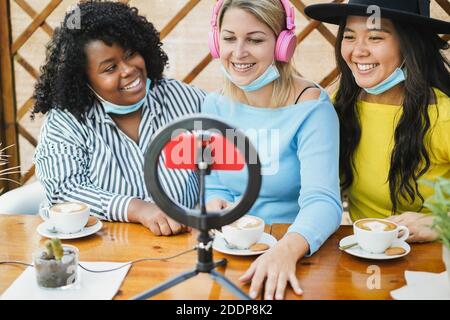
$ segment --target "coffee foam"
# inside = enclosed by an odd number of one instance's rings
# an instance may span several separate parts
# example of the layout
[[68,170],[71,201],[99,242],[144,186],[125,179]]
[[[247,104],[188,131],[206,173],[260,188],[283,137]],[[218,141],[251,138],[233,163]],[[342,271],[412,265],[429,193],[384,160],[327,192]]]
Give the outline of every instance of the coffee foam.
[[363,224],[363,225],[372,231],[376,232],[385,231],[389,226],[384,223],[383,223],[376,221],[371,221]]
[[262,222],[252,217],[247,217],[245,216],[236,221],[236,227],[240,229],[252,228],[257,226]]
[[61,213],[69,213],[81,211],[85,209],[86,207],[85,205],[77,203],[63,203],[65,204],[60,204],[54,207],[54,210]]

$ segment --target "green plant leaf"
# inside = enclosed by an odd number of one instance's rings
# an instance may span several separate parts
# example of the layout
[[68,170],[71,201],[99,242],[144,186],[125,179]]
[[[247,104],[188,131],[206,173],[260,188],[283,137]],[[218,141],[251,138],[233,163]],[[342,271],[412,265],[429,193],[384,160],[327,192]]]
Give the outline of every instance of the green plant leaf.
[[435,194],[437,202],[442,203],[443,200],[444,202],[445,197],[440,183],[437,183],[435,186]]
[[422,184],[430,187],[434,189],[436,183],[430,180],[425,179],[421,179],[418,181],[420,185],[421,184]]
[[445,183],[447,184],[443,184],[442,187],[443,191],[448,195],[450,195],[450,183]]
[[439,177],[435,183],[428,180],[421,180],[420,183],[427,185],[434,188],[435,194],[427,199],[423,205],[430,210],[434,220],[432,227],[438,232],[439,238],[442,242],[444,246],[450,248],[450,180]]

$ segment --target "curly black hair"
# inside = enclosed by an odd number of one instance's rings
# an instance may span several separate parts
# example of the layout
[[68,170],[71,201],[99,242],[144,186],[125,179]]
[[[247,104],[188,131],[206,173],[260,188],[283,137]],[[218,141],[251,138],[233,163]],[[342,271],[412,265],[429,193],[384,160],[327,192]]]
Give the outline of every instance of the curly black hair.
[[[44,114],[55,108],[68,111],[75,116],[78,120],[82,121],[96,99],[87,85],[88,81],[86,72],[87,60],[85,51],[86,45],[95,40],[100,40],[109,45],[118,44],[126,50],[131,50],[140,53],[145,61],[148,76],[152,81],[152,85],[162,78],[164,69],[167,64],[168,58],[162,49],[159,34],[153,25],[145,17],[138,14],[138,9],[120,2],[98,1],[87,1],[79,4],[66,14],[61,26],[55,29],[54,35],[47,47],[45,64],[40,68],[41,74],[35,86],[34,98],[36,102],[32,111],[32,119],[37,112]],[[73,15],[79,13],[79,28],[73,26]]]

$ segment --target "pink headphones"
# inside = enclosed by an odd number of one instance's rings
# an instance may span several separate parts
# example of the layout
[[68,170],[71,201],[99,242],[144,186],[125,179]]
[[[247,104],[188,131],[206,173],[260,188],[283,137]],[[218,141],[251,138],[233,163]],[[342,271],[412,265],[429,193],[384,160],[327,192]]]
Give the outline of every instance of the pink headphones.
[[[283,62],[288,62],[292,58],[297,44],[295,32],[295,25],[294,8],[290,4],[288,0],[280,0],[285,10],[286,16],[286,29],[280,33],[277,39],[275,50],[275,60]],[[209,33],[209,46],[210,52],[213,58],[220,58],[219,41],[219,37],[218,16],[224,0],[218,0],[213,9],[213,14],[211,20],[211,25],[212,29]]]

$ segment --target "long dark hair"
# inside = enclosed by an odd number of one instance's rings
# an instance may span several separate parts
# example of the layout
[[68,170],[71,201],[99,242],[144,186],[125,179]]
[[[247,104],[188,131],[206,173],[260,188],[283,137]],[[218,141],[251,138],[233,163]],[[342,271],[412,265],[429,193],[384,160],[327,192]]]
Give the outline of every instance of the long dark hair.
[[[391,154],[388,178],[392,208],[392,214],[396,213],[400,197],[412,204],[419,197],[423,204],[424,200],[418,189],[418,180],[430,167],[429,151],[427,145],[426,136],[431,127],[428,107],[434,98],[433,87],[437,88],[450,97],[450,64],[441,51],[449,49],[449,44],[433,33],[410,24],[393,21],[395,27],[399,35],[401,52],[405,61],[405,67],[407,71],[407,78],[404,84],[403,112],[395,130],[394,139],[395,143]],[[354,155],[361,137],[361,130],[358,112],[356,104],[362,90],[357,84],[350,69],[340,54],[346,21],[342,21],[339,29],[335,53],[338,67],[341,73],[339,88],[336,95],[335,105],[340,121],[340,157],[341,185],[344,190],[351,186],[354,180],[353,169],[355,170]]]

